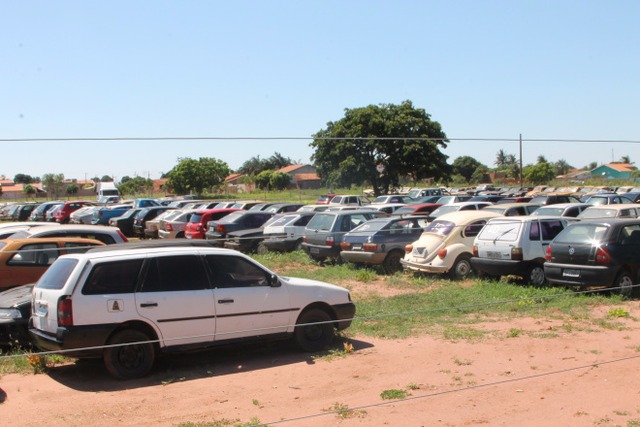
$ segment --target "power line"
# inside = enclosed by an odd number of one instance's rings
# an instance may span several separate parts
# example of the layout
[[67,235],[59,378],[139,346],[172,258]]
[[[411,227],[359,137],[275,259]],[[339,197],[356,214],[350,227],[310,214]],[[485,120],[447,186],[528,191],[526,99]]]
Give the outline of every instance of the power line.
[[196,141],[200,140],[207,141],[238,141],[242,140],[249,141],[295,141],[324,140],[333,140],[337,141],[344,140],[364,141],[375,140],[383,141],[387,140],[392,141],[396,140],[417,141],[469,141],[492,142],[551,142],[574,143],[588,143],[607,144],[611,143],[640,144],[640,140],[622,139],[577,139],[555,138],[482,138],[456,138],[404,137],[400,136],[396,137],[321,137],[315,138],[311,136],[276,136],[260,137],[238,136],[223,137],[219,136],[195,136],[191,137],[183,136],[160,136],[158,137],[80,137],[58,138],[0,138],[0,142],[55,142],[116,141]]

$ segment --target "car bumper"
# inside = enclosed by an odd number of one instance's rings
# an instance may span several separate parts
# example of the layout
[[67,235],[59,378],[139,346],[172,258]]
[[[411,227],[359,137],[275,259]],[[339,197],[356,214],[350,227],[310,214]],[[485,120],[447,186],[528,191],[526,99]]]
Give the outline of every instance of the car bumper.
[[344,250],[340,252],[341,258],[345,261],[353,263],[360,263],[376,265],[382,264],[387,254],[383,252],[383,253],[370,252],[356,251],[344,251]]
[[610,266],[590,266],[571,264],[551,263],[547,262],[544,265],[545,276],[550,283],[569,286],[612,286],[620,269],[615,269]]
[[501,260],[485,258],[472,257],[470,261],[473,269],[477,272],[495,276],[510,275],[522,276],[526,274],[533,262],[529,261],[509,260]]
[[263,243],[266,248],[272,251],[283,252],[289,252],[295,250],[299,240],[298,238],[294,239],[272,239],[264,240]]
[[445,273],[449,270],[449,267],[445,265],[433,265],[433,263],[420,263],[403,259],[401,259],[400,262],[403,267],[408,270],[415,271],[431,273],[436,273],[440,274]]
[[114,324],[66,327],[58,327],[57,331],[55,335],[49,334],[37,329],[29,328],[30,337],[37,347],[47,351],[63,351],[65,355],[73,357],[102,357],[103,347],[106,343],[108,338],[118,325]]
[[313,258],[336,258],[339,256],[340,252],[339,246],[334,246],[332,247],[328,246],[312,245],[314,244],[303,243],[302,246],[303,250]]
[[18,319],[6,319],[0,320],[0,347],[16,347],[14,346],[26,347],[30,346],[32,342],[28,330],[28,319],[20,318]]
[[354,303],[346,303],[344,304],[333,305],[333,308],[336,315],[337,322],[336,327],[338,330],[342,330],[348,328],[351,324],[356,312],[356,308]]

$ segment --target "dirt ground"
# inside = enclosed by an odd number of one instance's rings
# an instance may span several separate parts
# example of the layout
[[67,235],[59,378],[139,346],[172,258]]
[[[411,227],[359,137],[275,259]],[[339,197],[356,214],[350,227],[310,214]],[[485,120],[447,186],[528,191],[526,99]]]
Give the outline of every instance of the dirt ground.
[[[91,426],[131,425],[142,426],[174,426],[183,423],[208,423],[212,426],[230,426],[255,420],[274,426],[461,426],[470,425],[513,426],[640,426],[640,301],[623,304],[631,317],[607,320],[608,307],[599,308],[593,316],[619,324],[614,328],[569,328],[558,320],[520,319],[509,322],[486,322],[479,326],[494,332],[477,342],[451,342],[425,335],[401,340],[387,340],[359,337],[349,340],[354,351],[344,357],[313,358],[284,343],[223,349],[162,358],[150,377],[133,381],[117,381],[107,375],[100,362],[83,362],[53,367],[44,375],[5,375],[0,380],[0,416],[4,425]],[[381,393],[407,392],[406,400],[384,400]]]

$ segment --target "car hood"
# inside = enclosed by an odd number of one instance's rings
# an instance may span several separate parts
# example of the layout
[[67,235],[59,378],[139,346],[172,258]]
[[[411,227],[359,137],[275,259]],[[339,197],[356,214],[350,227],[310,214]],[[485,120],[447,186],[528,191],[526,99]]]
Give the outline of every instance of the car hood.
[[16,308],[20,306],[31,302],[31,297],[33,288],[35,284],[29,284],[27,285],[20,286],[1,292],[0,293],[0,308]]

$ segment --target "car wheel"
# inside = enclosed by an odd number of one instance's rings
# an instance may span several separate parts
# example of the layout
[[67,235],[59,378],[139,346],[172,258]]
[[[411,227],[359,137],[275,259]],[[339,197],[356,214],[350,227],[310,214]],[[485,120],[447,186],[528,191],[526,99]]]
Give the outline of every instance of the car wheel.
[[334,338],[335,333],[333,323],[328,323],[332,321],[330,314],[323,310],[318,308],[305,310],[298,319],[297,324],[301,326],[296,326],[294,333],[294,339],[296,343],[303,351],[312,352],[323,350],[331,344]]
[[176,236],[176,238],[185,238],[185,233],[183,232],[179,232]]
[[143,332],[133,329],[127,329],[115,333],[109,340],[107,344],[111,345],[129,343],[135,343],[137,344],[115,346],[103,349],[103,357],[105,366],[109,373],[115,377],[121,379],[130,379],[142,377],[150,371],[155,361],[155,348],[153,343],[149,343],[150,337]]
[[462,280],[468,277],[471,273],[472,269],[469,256],[465,254],[461,254],[456,260],[453,266],[449,271],[449,275],[451,279],[458,280]]
[[264,244],[260,243],[257,247],[256,249],[256,253],[259,255],[263,255],[269,252],[269,250]]
[[632,296],[634,290],[633,285],[633,280],[630,273],[626,270],[622,270],[617,276],[614,282],[613,287],[618,288],[613,291],[623,296],[628,297]]
[[392,274],[398,271],[402,271],[402,266],[400,262],[404,255],[403,251],[391,251],[385,258],[383,262],[383,266],[384,270],[387,274]]
[[295,251],[302,250],[302,239],[299,239],[296,243],[293,250]]
[[544,272],[544,265],[536,264],[529,268],[524,279],[528,283],[535,286],[540,286],[544,284],[546,280]]

